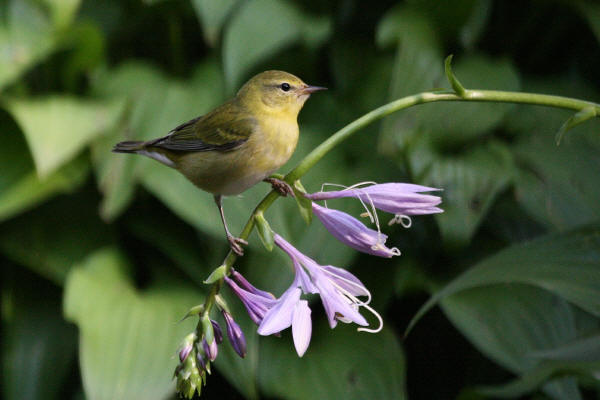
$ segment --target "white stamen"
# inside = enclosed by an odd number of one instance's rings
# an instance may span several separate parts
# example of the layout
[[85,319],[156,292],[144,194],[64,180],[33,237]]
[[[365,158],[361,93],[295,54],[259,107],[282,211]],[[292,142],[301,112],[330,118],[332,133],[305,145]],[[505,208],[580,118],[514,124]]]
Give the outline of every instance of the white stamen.
[[383,326],[383,320],[380,314],[375,311],[374,309],[369,306],[365,304],[364,307],[368,310],[377,318],[379,322],[379,326],[375,329],[361,327],[356,329],[359,332],[377,333],[382,330]]
[[410,228],[412,224],[412,220],[409,216],[400,214],[396,214],[388,223],[390,226],[397,223],[401,225],[405,228]]
[[[357,328],[357,331],[362,331],[370,333],[377,333],[381,331],[383,327],[383,320],[379,313],[377,312],[371,307],[366,303],[361,301],[356,297],[350,293],[346,290],[340,287],[333,282],[332,283],[341,294],[351,300],[353,304],[358,307],[365,307],[369,311],[377,318],[379,322],[379,326],[375,329],[367,328]],[[370,299],[370,292],[369,294],[369,301]]]
[[[365,287],[355,282],[336,274],[325,269],[321,267],[320,270],[325,273],[331,275],[329,276],[334,276],[344,282],[350,285],[360,289],[366,291],[367,300],[363,304],[369,304],[371,300],[371,294],[369,290]],[[330,282],[341,292],[348,292],[342,288],[337,284],[333,281]],[[349,293],[350,296],[354,297]]]

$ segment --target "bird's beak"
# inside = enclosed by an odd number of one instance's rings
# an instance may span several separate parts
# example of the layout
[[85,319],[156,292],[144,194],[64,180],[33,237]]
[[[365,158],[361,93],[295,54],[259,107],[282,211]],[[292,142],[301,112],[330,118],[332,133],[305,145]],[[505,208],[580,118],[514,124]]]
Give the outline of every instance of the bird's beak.
[[300,93],[303,94],[310,94],[314,92],[325,90],[327,90],[327,88],[326,87],[322,87],[316,86],[306,85],[306,86],[300,89]]

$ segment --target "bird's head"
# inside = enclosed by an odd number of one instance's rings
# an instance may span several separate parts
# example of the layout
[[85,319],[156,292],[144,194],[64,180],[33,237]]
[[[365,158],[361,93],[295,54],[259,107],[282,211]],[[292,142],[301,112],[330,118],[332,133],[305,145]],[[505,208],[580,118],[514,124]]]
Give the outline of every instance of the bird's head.
[[290,118],[296,118],[305,102],[312,92],[327,89],[323,87],[306,85],[301,79],[287,72],[273,70],[260,73],[249,80],[239,91],[237,95],[238,99],[247,107],[254,112],[259,113],[268,113]]

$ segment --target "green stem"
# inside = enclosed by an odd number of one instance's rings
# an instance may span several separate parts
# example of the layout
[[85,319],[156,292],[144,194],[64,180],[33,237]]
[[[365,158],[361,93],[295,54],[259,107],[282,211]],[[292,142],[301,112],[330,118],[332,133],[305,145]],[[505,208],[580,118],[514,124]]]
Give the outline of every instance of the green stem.
[[[359,130],[377,120],[396,112],[416,105],[439,101],[488,102],[514,103],[540,105],[579,111],[585,109],[592,108],[596,110],[596,115],[600,115],[600,104],[566,97],[540,94],[486,90],[465,90],[460,96],[451,91],[443,91],[425,92],[402,98],[388,103],[366,114],[342,128],[314,149],[290,172],[285,177],[285,181],[291,184],[305,174],[331,150]],[[244,239],[248,238],[255,224],[254,217],[257,213],[266,211],[279,196],[276,192],[270,191],[256,207],[252,215],[241,232],[240,237]],[[205,301],[205,312],[209,313],[214,301],[214,297],[218,293],[222,283],[222,279],[213,284],[210,292]],[[228,274],[237,257],[231,250],[223,262],[226,267]]]

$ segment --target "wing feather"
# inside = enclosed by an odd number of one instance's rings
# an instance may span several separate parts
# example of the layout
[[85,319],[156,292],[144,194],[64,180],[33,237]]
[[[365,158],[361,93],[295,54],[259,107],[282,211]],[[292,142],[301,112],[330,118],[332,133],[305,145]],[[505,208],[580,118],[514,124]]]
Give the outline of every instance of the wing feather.
[[227,151],[235,149],[247,141],[251,134],[258,126],[257,120],[242,110],[233,102],[227,102],[210,113],[193,119],[176,127],[167,135],[147,143],[148,146],[174,151],[192,152],[203,151]]

